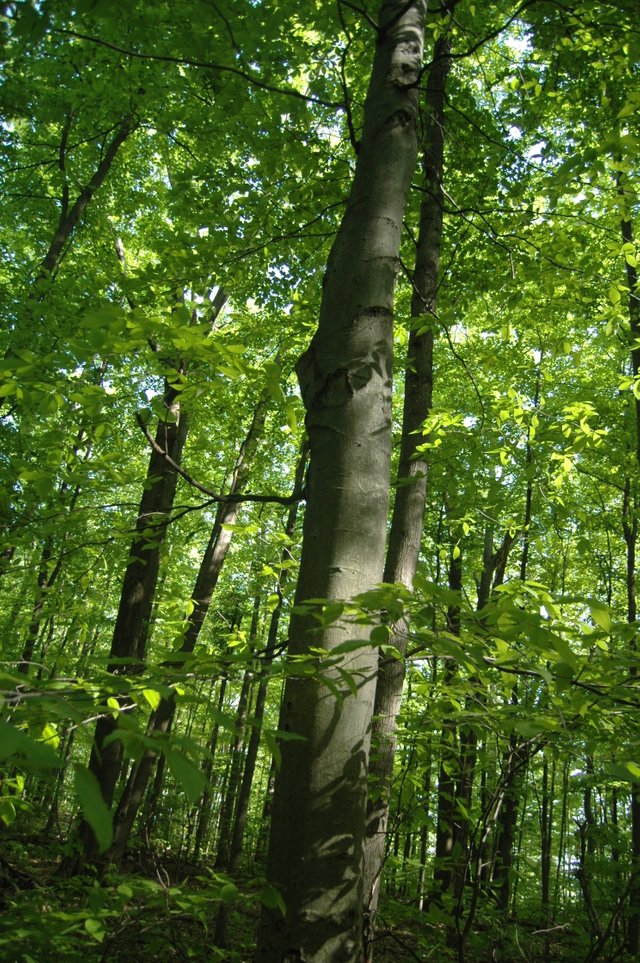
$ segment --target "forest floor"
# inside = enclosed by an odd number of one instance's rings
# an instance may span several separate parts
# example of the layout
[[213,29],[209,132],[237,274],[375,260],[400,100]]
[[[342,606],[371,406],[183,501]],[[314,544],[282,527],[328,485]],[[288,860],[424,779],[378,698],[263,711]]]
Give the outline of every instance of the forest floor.
[[[218,906],[226,883],[203,863],[195,864],[149,853],[133,858],[118,872],[110,871],[101,881],[94,875],[65,879],[59,872],[61,853],[52,841],[43,836],[13,837],[6,832],[0,863],[0,963],[129,963],[158,959],[183,961],[237,963],[251,963],[254,934],[260,910],[257,881],[244,881],[236,891],[227,887],[229,915],[229,948],[222,949],[213,942]],[[378,963],[397,963],[404,960],[426,960],[418,945],[403,928],[386,926],[380,933],[375,957]]]
[[[110,870],[102,880],[93,875],[66,879],[58,873],[62,853],[53,841],[41,836],[16,838],[5,832],[3,853],[0,857],[0,963],[136,963],[143,960],[187,961],[191,963],[251,963],[254,935],[260,910],[260,880],[246,879],[236,886],[203,864],[186,863],[158,853],[142,852],[117,872]],[[546,938],[534,924],[514,923],[501,932],[481,926],[471,935],[464,958],[469,963],[525,961],[529,963],[576,963],[584,959],[589,945],[575,927],[557,926]],[[458,957],[446,944],[444,921],[397,902],[388,902],[383,911],[376,937],[375,963],[403,963],[452,960]],[[229,910],[228,948],[222,949],[213,942],[221,896]]]

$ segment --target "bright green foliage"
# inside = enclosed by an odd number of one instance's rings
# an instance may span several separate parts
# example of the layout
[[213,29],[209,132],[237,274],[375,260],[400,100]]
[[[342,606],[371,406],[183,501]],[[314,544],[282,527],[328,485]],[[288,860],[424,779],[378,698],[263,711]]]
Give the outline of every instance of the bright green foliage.
[[[169,944],[185,959],[248,959],[251,915],[259,903],[281,911],[281,895],[262,882],[271,756],[279,756],[278,703],[282,675],[323,675],[328,659],[286,660],[286,626],[295,580],[299,541],[283,534],[287,506],[247,502],[232,529],[232,546],[194,654],[179,653],[193,605],[192,588],[216,512],[216,502],[182,476],[163,547],[146,663],[107,672],[109,646],[150,448],[139,422],[155,431],[165,380],[177,390],[190,427],[181,468],[209,491],[225,493],[237,453],[264,388],[273,403],[246,490],[288,496],[303,427],[294,366],[315,328],[326,255],[349,189],[375,25],[368,5],[227,0],[20,2],[3,5],[0,158],[0,551],[2,664],[0,827],[13,847],[0,863],[0,882],[23,870],[3,906],[0,952],[27,960],[164,958]],[[637,619],[629,607],[629,544],[637,540],[637,343],[631,331],[639,223],[640,45],[635,2],[514,5],[457,3],[452,13],[453,64],[446,113],[445,221],[437,315],[413,320],[435,331],[434,403],[420,442],[429,464],[427,513],[414,595],[397,586],[374,587],[363,598],[314,608],[319,626],[345,616],[371,626],[370,643],[390,655],[387,624],[408,616],[407,696],[402,709],[382,912],[417,958],[445,958],[462,939],[467,958],[606,959],[623,952],[630,923],[631,794],[640,779]],[[105,851],[111,842],[113,818],[87,765],[96,716],[116,714],[128,768],[152,748],[166,771],[141,808],[129,849],[155,881],[125,872],[96,887],[92,876],[29,889],[29,872],[49,874],[72,848],[78,805]],[[237,715],[244,672],[255,691],[266,663],[271,680],[249,810],[242,878],[206,877],[191,864],[217,852],[216,825],[234,755],[243,751]],[[457,799],[457,819],[467,832],[468,873],[462,893],[428,901],[433,875],[439,777],[447,773],[461,784],[461,749],[472,741],[476,751],[471,796]],[[512,754],[519,759],[517,821],[506,913],[481,865],[494,856]],[[396,432],[399,427],[420,189],[416,186],[407,212],[396,313]],[[210,913],[221,899],[237,910],[241,940],[226,951],[214,946]],[[477,609],[488,541],[505,551],[504,576]],[[168,696],[178,707],[170,734],[148,733],[149,717]],[[90,195],[49,270],[44,267],[66,218],[87,189]],[[271,618],[283,604],[273,663],[264,658]],[[452,562],[462,566],[462,590],[447,585]],[[550,860],[549,891],[543,899],[543,842]],[[434,13],[428,25],[427,51],[444,20]],[[229,301],[215,318],[212,301],[222,287]],[[97,184],[96,177],[119,133],[123,137]],[[210,822],[198,849],[198,823],[205,810]],[[37,849],[33,836],[45,828],[50,849]],[[244,746],[255,705],[249,701]]]

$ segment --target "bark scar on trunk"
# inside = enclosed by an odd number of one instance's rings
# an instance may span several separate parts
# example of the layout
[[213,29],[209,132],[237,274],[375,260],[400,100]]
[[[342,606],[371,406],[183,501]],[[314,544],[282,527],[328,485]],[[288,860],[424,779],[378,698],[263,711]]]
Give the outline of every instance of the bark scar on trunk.
[[[382,378],[387,377],[382,366],[379,352],[375,351],[368,358],[355,358],[346,365],[340,365],[329,371],[323,371],[318,363],[315,348],[311,344],[297,364],[296,368],[304,404],[307,411],[321,400],[323,404],[331,407],[343,404],[346,396],[352,397],[370,382],[375,372]],[[371,308],[367,313],[373,315],[385,314],[391,316],[391,312],[383,308]]]

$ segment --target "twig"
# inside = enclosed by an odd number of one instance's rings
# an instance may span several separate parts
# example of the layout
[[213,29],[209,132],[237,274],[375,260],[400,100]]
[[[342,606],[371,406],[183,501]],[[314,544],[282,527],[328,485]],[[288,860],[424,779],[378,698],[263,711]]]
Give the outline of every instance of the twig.
[[560,930],[563,931],[571,925],[567,922],[556,925],[548,928],[532,931],[531,935],[538,935],[545,934]]
[[306,497],[305,489],[294,491],[288,496],[248,494],[235,493],[224,495],[214,492],[206,486],[199,482],[185,470],[179,466],[155,440],[148,430],[139,412],[136,412],[136,421],[154,451],[163,457],[169,466],[188,482],[187,483],[209,497],[212,501],[220,503],[232,503],[247,502],[270,503],[289,505],[299,501],[303,501]]
[[245,71],[231,66],[189,58],[141,52],[119,46],[101,38],[95,37],[72,30],[60,28],[55,28],[52,32],[68,36],[101,46],[128,57],[140,59],[213,70],[238,76],[257,88],[285,96],[290,96],[308,103],[313,103],[330,109],[337,110],[343,109],[343,104],[304,94],[292,88],[280,88],[262,81]]

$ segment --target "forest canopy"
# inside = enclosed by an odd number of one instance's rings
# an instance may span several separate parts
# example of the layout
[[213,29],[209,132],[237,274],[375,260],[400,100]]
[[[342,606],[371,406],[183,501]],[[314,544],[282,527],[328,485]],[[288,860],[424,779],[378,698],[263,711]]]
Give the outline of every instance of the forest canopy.
[[23,961],[152,959],[297,960],[637,960],[640,943],[640,701],[638,664],[637,560],[640,501],[640,294],[638,283],[640,36],[637,0],[495,2],[220,0],[19,0],[0,5],[0,251],[0,619],[3,657],[0,667],[0,958]]

